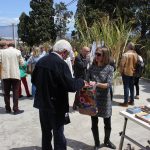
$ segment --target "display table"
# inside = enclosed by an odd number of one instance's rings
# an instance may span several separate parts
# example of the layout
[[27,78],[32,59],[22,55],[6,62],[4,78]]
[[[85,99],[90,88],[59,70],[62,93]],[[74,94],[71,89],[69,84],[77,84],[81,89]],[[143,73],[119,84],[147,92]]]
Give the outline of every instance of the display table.
[[148,132],[150,132],[150,125],[147,123],[135,117],[135,114],[131,114],[125,111],[121,111],[120,114],[121,115],[125,118],[123,130],[121,133],[121,138],[119,146],[119,150],[122,150],[124,139],[125,137],[127,139],[141,148],[143,149],[141,150],[147,150],[147,148],[135,141],[131,138],[126,135],[125,134],[127,123],[128,119],[136,123],[149,130]]

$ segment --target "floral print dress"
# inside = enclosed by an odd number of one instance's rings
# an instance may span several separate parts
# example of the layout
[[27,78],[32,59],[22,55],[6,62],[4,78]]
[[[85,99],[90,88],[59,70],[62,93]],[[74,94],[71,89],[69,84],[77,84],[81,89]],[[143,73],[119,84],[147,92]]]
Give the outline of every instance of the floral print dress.
[[97,87],[96,88],[96,94],[95,99],[97,104],[98,110],[97,116],[100,117],[107,118],[111,116],[112,114],[112,102],[110,96],[110,88],[109,88],[112,83],[113,73],[114,70],[112,66],[108,65],[102,66],[91,65],[88,71],[87,76],[87,80],[90,81],[94,81],[100,83],[108,83],[108,88],[104,89]]

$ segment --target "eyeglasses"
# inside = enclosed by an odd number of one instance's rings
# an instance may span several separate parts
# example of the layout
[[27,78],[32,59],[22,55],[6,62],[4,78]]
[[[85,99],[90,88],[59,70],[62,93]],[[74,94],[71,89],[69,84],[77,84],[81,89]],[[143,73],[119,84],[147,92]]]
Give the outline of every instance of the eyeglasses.
[[66,49],[64,52],[68,57],[69,53]]
[[102,55],[102,53],[95,53],[96,56],[101,57]]

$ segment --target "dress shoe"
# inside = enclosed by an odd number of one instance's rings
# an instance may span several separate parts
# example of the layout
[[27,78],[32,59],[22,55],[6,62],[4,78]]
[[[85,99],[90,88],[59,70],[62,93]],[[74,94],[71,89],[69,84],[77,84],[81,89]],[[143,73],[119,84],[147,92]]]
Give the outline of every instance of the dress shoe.
[[104,143],[104,146],[112,149],[116,149],[116,146],[110,141],[108,141]]
[[12,112],[11,109],[10,110],[6,110],[6,113],[11,113]]
[[137,95],[136,94],[135,99],[139,99],[139,95]]
[[24,95],[20,95],[19,98],[22,98],[23,96]]
[[20,114],[24,112],[24,110],[16,110],[15,112],[14,110],[14,115]]
[[128,107],[128,103],[119,103],[120,106],[124,107]]
[[11,113],[12,111],[10,106],[5,106],[6,113]]
[[128,104],[133,106],[134,104],[134,102],[130,101],[129,100]]
[[32,95],[28,95],[27,97],[30,98],[28,97],[32,97]]

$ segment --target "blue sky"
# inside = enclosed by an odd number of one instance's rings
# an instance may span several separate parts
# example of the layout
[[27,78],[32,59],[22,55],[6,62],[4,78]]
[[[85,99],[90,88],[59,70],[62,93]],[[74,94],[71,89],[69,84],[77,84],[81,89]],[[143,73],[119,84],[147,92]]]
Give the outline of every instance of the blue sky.
[[[17,24],[19,19],[18,19],[22,12],[26,12],[24,13],[28,14],[30,10],[30,0],[0,0],[0,26],[9,25],[11,25],[13,23]],[[76,10],[76,6],[77,2],[76,0],[73,4],[68,7],[68,10],[72,10],[74,13]],[[62,1],[63,2],[66,4],[67,4],[72,1],[70,0],[54,0],[54,3],[58,3]],[[70,24],[67,26],[70,27],[70,31],[73,30],[74,19],[72,19]]]

